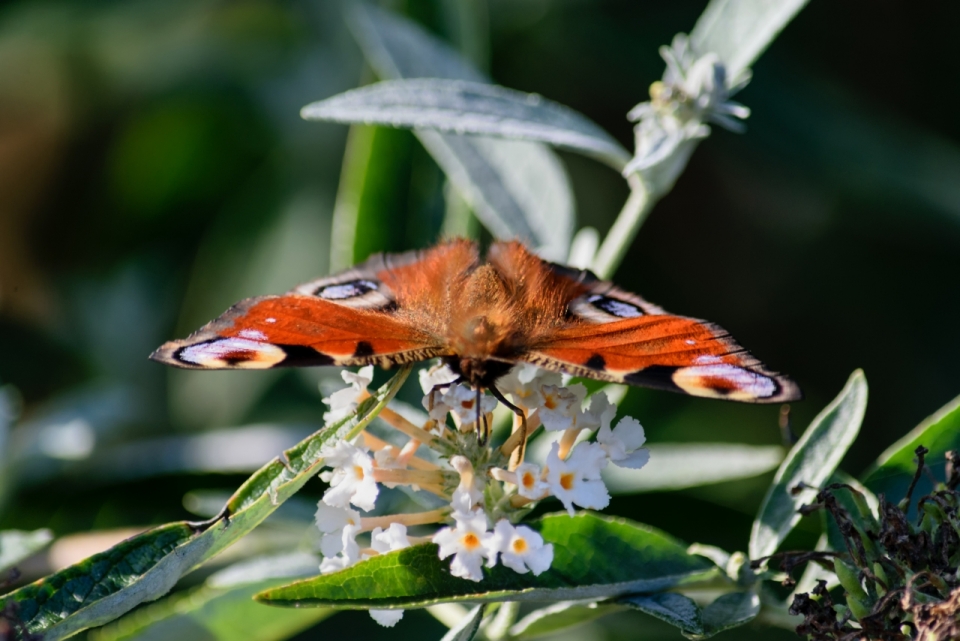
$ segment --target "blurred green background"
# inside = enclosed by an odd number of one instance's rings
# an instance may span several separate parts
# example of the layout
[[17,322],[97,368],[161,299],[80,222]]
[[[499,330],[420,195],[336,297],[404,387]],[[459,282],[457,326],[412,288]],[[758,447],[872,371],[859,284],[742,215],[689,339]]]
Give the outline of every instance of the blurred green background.
[[[23,0],[0,6],[0,385],[21,417],[0,450],[7,466],[0,482],[0,529],[51,527],[58,536],[145,526],[204,514],[203,503],[233,490],[259,464],[317,427],[324,410],[317,387],[339,380],[334,371],[179,373],[145,359],[160,342],[187,334],[244,296],[278,292],[329,271],[331,227],[348,127],[301,121],[299,107],[373,80],[335,2],[293,0],[74,2]],[[676,313],[718,321],[769,366],[794,376],[807,395],[791,409],[797,432],[837,393],[851,370],[864,367],[873,392],[861,436],[842,467],[858,474],[887,446],[959,392],[960,339],[956,329],[960,311],[960,123],[954,114],[959,55],[952,41],[960,4],[844,1],[811,3],[754,66],[754,82],[736,98],[753,109],[744,136],[719,130],[701,146],[673,191],[657,205],[614,280]],[[385,4],[414,18],[458,48],[502,85],[542,94],[586,114],[632,149],[632,129],[624,116],[663,72],[657,48],[693,26],[705,1],[409,0]],[[375,146],[385,222],[361,230],[358,252],[426,247],[439,237],[444,208],[443,175],[411,133],[379,130]],[[743,550],[768,477],[687,491],[616,498],[608,511],[660,527],[684,539]],[[632,389],[622,408],[642,421],[651,442],[780,443],[777,407],[743,406]],[[628,193],[625,182],[608,168],[578,155],[562,154],[576,193],[578,225],[608,229]],[[96,550],[75,537],[23,569],[30,580]],[[633,638],[636,614],[603,620],[589,629],[593,638]],[[411,613],[393,635],[440,637],[443,629],[426,614]],[[382,635],[364,615],[349,614],[357,639]],[[792,638],[788,632],[755,626],[737,638]],[[303,514],[324,489],[318,481],[301,493]],[[679,638],[679,634],[643,619],[650,638]],[[267,535],[249,544],[274,549],[297,544]],[[811,545],[818,531],[814,523],[796,536],[796,545]],[[324,623],[299,638],[321,638]]]

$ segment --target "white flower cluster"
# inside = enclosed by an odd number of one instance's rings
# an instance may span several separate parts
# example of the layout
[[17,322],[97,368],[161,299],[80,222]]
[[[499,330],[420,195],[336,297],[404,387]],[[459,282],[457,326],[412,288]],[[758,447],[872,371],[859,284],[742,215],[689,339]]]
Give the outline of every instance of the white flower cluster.
[[711,131],[707,123],[714,123],[736,132],[744,130],[740,120],[749,117],[750,109],[729,99],[749,82],[749,74],[733,85],[729,85],[725,67],[716,54],[710,53],[700,56],[692,50],[688,37],[684,34],[677,34],[670,47],[661,47],[660,52],[667,65],[662,80],[652,84],[650,88],[651,100],[639,104],[628,113],[628,119],[639,123],[635,128],[635,156],[623,171],[625,176],[636,173],[646,174],[652,190],[661,191],[670,187],[685,164],[697,141],[708,136]]
[[[455,576],[475,581],[483,580],[483,565],[494,567],[498,562],[519,573],[542,574],[553,562],[553,547],[531,528],[515,524],[536,501],[556,496],[572,517],[576,508],[603,509],[611,499],[599,473],[608,463],[640,469],[649,459],[643,428],[634,418],[625,417],[612,427],[617,408],[602,391],[587,398],[587,388],[578,384],[563,386],[561,376],[522,364],[497,381],[497,388],[522,410],[523,418],[515,417],[513,434],[499,447],[480,447],[474,435],[478,414],[490,425],[498,402],[490,395],[477,396],[476,391],[452,381],[457,377],[444,366],[421,371],[420,379],[429,420],[419,427],[387,408],[378,416],[410,438],[400,449],[365,431],[351,442],[341,441],[325,446],[322,453],[327,467],[320,477],[330,485],[317,508],[316,521],[321,532],[322,574],[338,571],[372,556],[429,541],[438,545],[440,559],[452,558],[449,571]],[[390,487],[406,485],[444,497],[449,506],[427,512],[364,517],[356,510],[371,511],[375,506],[380,484]],[[356,407],[372,377],[372,369],[363,367],[357,374],[343,372],[344,380],[351,385],[326,399],[332,416],[342,416]],[[523,460],[526,441],[542,426],[546,433],[560,433],[542,464]],[[383,625],[392,626],[402,617],[402,610],[371,610],[371,615]],[[450,524],[425,537],[408,537],[407,526]],[[438,465],[415,455],[420,446],[433,448],[449,465]],[[370,547],[361,549],[356,536],[370,531]],[[450,416],[456,429],[446,424]]]

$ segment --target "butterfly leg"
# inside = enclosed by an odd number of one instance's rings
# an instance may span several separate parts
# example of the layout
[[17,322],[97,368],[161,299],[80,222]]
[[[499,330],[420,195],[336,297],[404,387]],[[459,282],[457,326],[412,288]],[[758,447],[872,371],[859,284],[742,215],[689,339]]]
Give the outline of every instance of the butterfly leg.
[[476,418],[477,440],[479,446],[484,448],[489,437],[490,427],[486,420],[486,416],[482,414],[481,404],[483,393],[483,389],[478,385],[476,388],[476,398],[475,402],[476,412]]
[[522,461],[525,454],[525,449],[527,441],[527,421],[526,414],[518,407],[507,400],[504,396],[495,386],[491,385],[489,388],[491,393],[498,401],[504,405],[519,417],[521,422],[521,433],[522,431],[521,441],[518,447],[518,461]]
[[447,389],[453,385],[461,383],[464,377],[460,376],[452,381],[445,383],[436,384],[431,389],[428,395],[429,399],[428,406],[428,411],[432,411],[434,408],[434,394],[438,391]]

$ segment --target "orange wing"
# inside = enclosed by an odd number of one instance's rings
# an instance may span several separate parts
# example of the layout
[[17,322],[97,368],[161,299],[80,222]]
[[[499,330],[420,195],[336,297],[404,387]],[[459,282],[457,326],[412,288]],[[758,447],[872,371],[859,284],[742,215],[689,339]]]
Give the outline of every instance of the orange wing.
[[453,242],[422,252],[373,257],[365,263],[340,274],[303,284],[284,295],[245,299],[187,338],[166,343],[151,355],[152,359],[174,366],[197,369],[260,369],[285,366],[335,365],[348,366],[375,364],[383,367],[451,355],[443,339],[443,315],[437,308],[442,308],[450,282],[476,263],[476,248],[469,242]]
[[[565,314],[555,325],[533,337],[530,347],[517,358],[544,368],[593,379],[657,388],[697,396],[757,403],[785,402],[801,398],[800,388],[787,377],[768,370],[739,345],[720,326],[700,320],[672,315],[637,296],[598,279],[589,272],[543,262],[539,267],[569,282]],[[502,248],[500,252],[519,251],[514,248]]]

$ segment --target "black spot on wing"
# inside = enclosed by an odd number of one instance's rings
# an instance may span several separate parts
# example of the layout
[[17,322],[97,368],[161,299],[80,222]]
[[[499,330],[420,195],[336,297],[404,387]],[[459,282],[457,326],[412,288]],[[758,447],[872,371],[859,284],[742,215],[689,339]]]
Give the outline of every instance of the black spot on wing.
[[286,355],[285,359],[277,366],[326,366],[334,364],[334,359],[308,346],[302,345],[284,345],[282,344],[277,346],[282,349]]
[[593,354],[584,364],[585,367],[596,370],[603,370],[606,368],[606,364],[605,360],[602,355],[598,354]]
[[370,356],[374,354],[374,350],[372,346],[369,342],[363,341],[359,341],[357,345],[353,356],[356,358]]
[[673,366],[653,365],[625,376],[624,380],[627,384],[686,394],[687,393],[674,382],[672,377],[678,368]]

